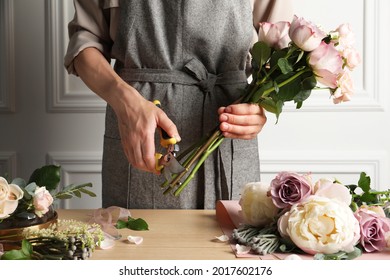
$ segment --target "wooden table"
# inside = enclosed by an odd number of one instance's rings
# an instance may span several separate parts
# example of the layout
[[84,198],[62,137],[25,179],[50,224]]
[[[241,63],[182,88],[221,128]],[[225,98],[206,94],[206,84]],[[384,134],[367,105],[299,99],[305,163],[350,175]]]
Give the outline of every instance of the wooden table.
[[[235,255],[232,251],[231,247],[226,243],[218,241],[214,238],[223,234],[216,218],[215,210],[151,210],[130,210],[132,217],[145,219],[149,226],[149,231],[134,231],[127,229],[121,229],[122,239],[116,241],[114,248],[106,250],[96,249],[91,259],[100,260],[163,260],[232,260],[236,259]],[[61,210],[57,210],[60,219],[74,219],[87,222],[93,210]],[[139,245],[129,243],[126,238],[129,235],[138,236],[142,236],[144,239],[143,243]]]

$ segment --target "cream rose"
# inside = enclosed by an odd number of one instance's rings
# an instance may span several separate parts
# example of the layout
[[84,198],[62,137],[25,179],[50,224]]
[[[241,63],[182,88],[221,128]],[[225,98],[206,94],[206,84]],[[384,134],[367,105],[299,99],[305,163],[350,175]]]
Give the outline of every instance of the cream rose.
[[278,223],[280,232],[288,235],[295,245],[307,253],[312,254],[320,253],[329,254],[336,253],[340,251],[352,252],[360,237],[360,231],[359,224],[352,211],[347,204],[343,203],[338,200],[312,195],[301,203],[292,206],[288,214],[282,216],[283,220]]
[[259,182],[252,182],[245,185],[242,190],[241,197],[239,203],[241,207],[241,214],[245,222],[253,226],[263,226],[267,225],[271,223],[278,212],[278,208],[273,204],[271,197],[267,195],[270,189],[269,185]]
[[0,219],[5,219],[9,217],[16,210],[18,206],[19,200],[23,198],[23,193],[22,189],[18,186],[14,184],[8,184],[7,180],[5,178],[1,177],[0,178]]
[[34,193],[33,199],[33,203],[35,210],[35,214],[39,217],[41,217],[49,211],[49,208],[52,204],[54,199],[53,198],[50,193],[46,189],[46,187],[37,187]]

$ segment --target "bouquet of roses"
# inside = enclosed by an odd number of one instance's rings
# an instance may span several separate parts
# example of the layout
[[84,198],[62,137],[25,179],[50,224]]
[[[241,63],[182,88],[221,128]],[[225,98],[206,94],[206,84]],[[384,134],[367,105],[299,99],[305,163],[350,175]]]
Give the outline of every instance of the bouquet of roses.
[[390,189],[385,191],[377,191],[370,187],[371,180],[365,173],[361,173],[360,178],[357,185],[344,185],[336,180],[322,178],[313,184],[310,173],[302,175],[292,172],[280,172],[269,185],[262,182],[248,183],[243,189],[240,201],[241,211],[244,224],[233,231],[233,237],[238,243],[259,254],[268,254],[276,252],[303,252],[313,255],[315,259],[352,259],[360,256],[362,252],[369,252],[381,251],[390,249],[390,203]]
[[[251,48],[252,62],[251,76],[252,80],[236,103],[256,103],[267,111],[275,114],[278,119],[286,102],[294,102],[297,109],[301,108],[304,102],[311,94],[312,90],[319,88],[329,89],[334,103],[338,103],[350,100],[354,90],[351,72],[360,62],[360,55],[353,46],[354,42],[354,35],[348,24],[342,24],[333,31],[327,33],[319,29],[316,25],[301,18],[295,16],[292,22],[278,22],[274,24],[266,22],[260,23],[259,32],[259,40]],[[179,185],[174,194],[179,195],[193,177],[199,168],[207,158],[223,141],[224,137],[218,127],[212,131],[206,137],[178,156],[178,161],[183,160],[184,171],[173,176],[171,180],[165,182],[163,186],[168,187],[167,192]],[[180,180],[186,176],[184,183]]]

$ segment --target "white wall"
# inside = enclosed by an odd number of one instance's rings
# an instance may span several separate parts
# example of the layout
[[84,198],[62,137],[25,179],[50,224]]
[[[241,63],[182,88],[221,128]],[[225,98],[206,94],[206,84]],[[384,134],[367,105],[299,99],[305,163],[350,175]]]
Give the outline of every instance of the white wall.
[[[28,177],[35,168],[48,163],[61,164],[63,172],[63,184],[92,182],[99,198],[90,200],[74,199],[63,204],[64,208],[82,208],[101,207],[100,178],[104,116],[104,103],[86,88],[79,79],[67,75],[62,65],[62,61],[67,42],[67,22],[71,19],[73,8],[71,0],[0,0],[0,174],[8,173],[12,176]],[[389,73],[386,68],[390,63],[387,47],[390,43],[389,33],[386,29],[390,24],[390,2],[386,0],[330,0],[326,1],[294,0],[296,14],[323,26],[327,30],[336,28],[340,23],[349,22],[356,33],[357,47],[363,56],[363,64],[353,73],[357,92],[351,102],[334,106],[326,92],[320,92],[313,95],[299,111],[288,105],[276,126],[272,115],[259,138],[261,158],[262,179],[269,182],[278,171],[287,170],[301,172],[313,172],[314,176],[335,176],[344,183],[355,183],[361,171],[365,171],[372,179],[374,186],[379,189],[388,188],[390,184],[388,162],[390,150],[388,82]]]

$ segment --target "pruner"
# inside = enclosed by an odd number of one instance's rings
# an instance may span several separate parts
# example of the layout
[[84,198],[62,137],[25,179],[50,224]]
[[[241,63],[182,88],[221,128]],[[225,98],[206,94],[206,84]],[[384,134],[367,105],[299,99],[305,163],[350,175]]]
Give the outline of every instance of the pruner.
[[[160,140],[160,145],[166,150],[166,154],[159,153],[155,153],[155,157],[156,161],[155,169],[162,172],[167,181],[171,180],[173,174],[177,174],[185,170],[185,169],[176,158],[176,156],[180,149],[176,139],[168,135],[165,130],[159,127]],[[161,108],[161,104],[159,100],[154,100],[153,102],[157,107]]]

